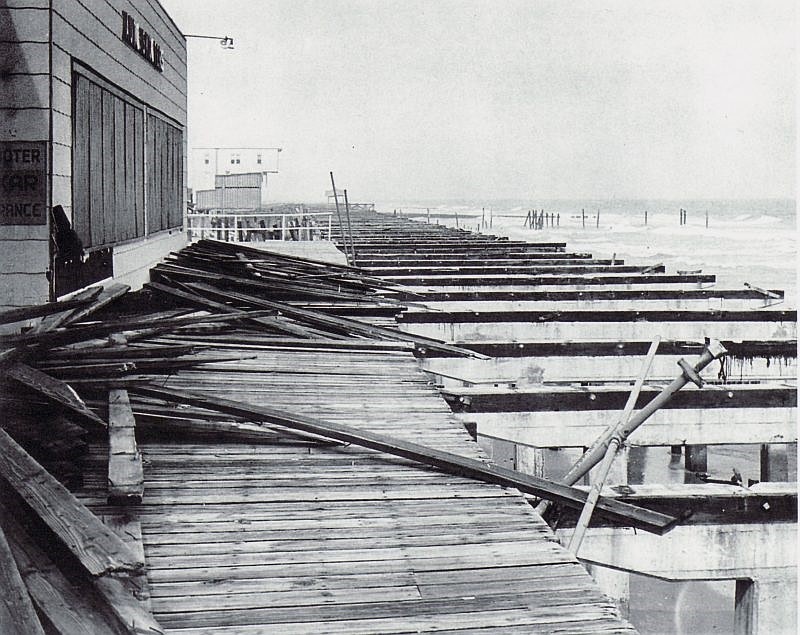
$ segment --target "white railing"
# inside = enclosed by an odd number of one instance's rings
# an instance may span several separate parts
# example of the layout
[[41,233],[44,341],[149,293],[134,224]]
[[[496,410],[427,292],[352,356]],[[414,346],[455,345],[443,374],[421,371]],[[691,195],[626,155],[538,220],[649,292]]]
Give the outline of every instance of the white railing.
[[209,238],[227,242],[259,242],[273,240],[293,240],[298,241],[321,240],[330,240],[332,219],[332,212],[303,212],[287,213],[238,211],[187,213],[187,232],[190,241]]

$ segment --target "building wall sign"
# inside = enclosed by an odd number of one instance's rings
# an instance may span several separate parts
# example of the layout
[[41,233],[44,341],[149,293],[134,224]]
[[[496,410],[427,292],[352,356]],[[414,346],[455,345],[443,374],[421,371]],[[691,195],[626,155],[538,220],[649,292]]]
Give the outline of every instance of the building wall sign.
[[0,141],[0,225],[45,225],[47,221],[47,142]]
[[122,40],[132,48],[159,72],[163,72],[164,59],[160,45],[153,41],[149,33],[139,26],[131,15],[124,11],[122,13]]

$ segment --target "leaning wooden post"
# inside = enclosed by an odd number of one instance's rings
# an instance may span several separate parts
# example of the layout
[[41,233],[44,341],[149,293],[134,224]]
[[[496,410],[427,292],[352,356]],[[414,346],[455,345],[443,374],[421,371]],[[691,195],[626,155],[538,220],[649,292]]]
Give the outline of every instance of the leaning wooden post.
[[353,236],[350,216],[348,196],[345,188],[344,193],[346,213],[346,217],[349,237],[352,260],[351,264],[355,265],[356,257],[354,247]]
[[[337,193],[335,185],[333,172],[331,170],[330,176],[334,198],[337,216],[339,224],[340,232],[343,240],[345,255],[347,259],[348,256],[348,250],[347,243],[344,231]],[[352,265],[352,262],[348,263]]]
[[596,480],[592,485],[585,505],[582,510],[568,546],[569,551],[577,555],[589,524],[597,502],[614,460],[621,444],[620,440],[616,435],[610,439]]

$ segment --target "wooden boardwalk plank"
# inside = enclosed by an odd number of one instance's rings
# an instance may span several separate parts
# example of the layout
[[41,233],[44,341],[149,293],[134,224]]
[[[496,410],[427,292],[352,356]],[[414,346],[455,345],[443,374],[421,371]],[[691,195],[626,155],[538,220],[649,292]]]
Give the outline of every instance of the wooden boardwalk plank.
[[68,491],[62,484],[57,481],[4,431],[0,428],[0,474],[76,557],[91,575],[100,575],[113,571],[134,571],[143,567],[143,562],[134,555],[126,545]]
[[108,499],[110,503],[121,504],[133,504],[141,502],[144,491],[144,477],[141,456],[138,449],[135,435],[136,423],[131,409],[127,391],[123,389],[111,389],[109,393],[108,405],[109,413],[108,486]]

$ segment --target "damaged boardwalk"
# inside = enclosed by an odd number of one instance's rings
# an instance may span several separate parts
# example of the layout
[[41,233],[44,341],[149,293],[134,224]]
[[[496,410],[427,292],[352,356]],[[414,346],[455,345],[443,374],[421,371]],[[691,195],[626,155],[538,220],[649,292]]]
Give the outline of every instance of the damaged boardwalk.
[[[614,602],[605,596],[530,503],[550,501],[550,521],[567,531],[589,497],[585,489],[510,468],[475,444],[475,417],[500,411],[505,419],[535,409],[554,418],[519,443],[531,447],[560,428],[558,417],[595,416],[571,441],[586,446],[621,407],[628,389],[625,360],[642,356],[648,332],[603,338],[586,318],[583,293],[609,303],[618,324],[628,324],[619,308],[629,302],[634,323],[662,328],[668,322],[718,327],[758,320],[774,330],[771,338],[739,341],[737,354],[778,356],[793,367],[794,313],[770,307],[780,292],[697,288],[714,276],[666,274],[662,265],[631,266],[567,252],[563,243],[517,243],[358,211],[354,261],[433,259],[407,287],[408,262],[392,274],[384,265],[361,268],[317,262],[234,244],[199,241],[156,265],[143,292],[129,295],[121,284],[87,291],[68,302],[0,316],[7,323],[44,316],[34,329],[2,335],[3,437],[0,556],[17,567],[4,577],[3,632],[38,621],[51,632],[252,634],[257,633],[635,633]],[[712,493],[604,491],[597,501],[591,527],[606,531],[643,530],[650,536],[692,535],[697,524],[732,522],[730,500],[738,500],[735,521],[758,526],[768,509],[776,527],[788,526],[796,511],[796,488],[751,491],[719,484]],[[797,407],[792,390],[750,377],[742,387],[680,393],[666,413],[769,404],[781,417]],[[439,271],[437,262],[458,256],[520,261],[512,273],[482,275],[483,283],[471,287],[478,272]],[[494,338],[458,339],[419,329],[422,324],[509,325]],[[518,341],[513,328],[541,314],[535,327],[561,323],[585,330],[567,343],[557,331]],[[702,337],[665,341],[661,365],[674,377],[676,356],[702,353]],[[562,360],[556,380],[530,368],[535,361]],[[725,313],[700,309],[707,301],[738,302]],[[502,316],[489,310],[498,301],[520,302]],[[570,361],[582,358],[596,364],[594,378]],[[695,303],[678,313],[661,304],[675,300]],[[633,303],[655,302],[643,321]],[[651,397],[663,377],[642,391],[642,404]],[[610,553],[590,532],[587,547]],[[440,392],[430,379],[451,382]]]
[[[517,492],[421,468],[413,462],[351,446],[283,441],[273,444],[153,442],[143,444],[146,490],[143,505],[130,509],[140,517],[154,614],[168,632],[259,633],[267,625],[282,633],[385,633],[482,628],[583,632],[626,631],[613,606],[601,596],[579,564],[554,541],[551,531]],[[303,413],[476,458],[482,455],[417,369],[410,353],[265,350],[245,362],[227,362],[180,373],[165,385]],[[105,452],[93,453],[97,487],[81,489],[81,497],[90,507],[104,503]]]
[[[123,288],[88,292],[79,304],[54,305],[36,330],[3,335],[2,530],[8,544],[3,562],[15,562],[19,575],[4,577],[2,632],[18,632],[26,622],[60,633],[363,633],[470,632],[625,633],[634,631],[530,505],[521,489],[579,509],[587,495],[580,490],[493,467],[421,370],[414,354],[426,349],[453,356],[485,356],[393,328],[385,315],[403,310],[395,288],[347,267],[324,266],[207,243],[189,248],[152,272],[153,284],[132,300]],[[601,518],[663,533],[678,519],[605,497],[597,505]]]

